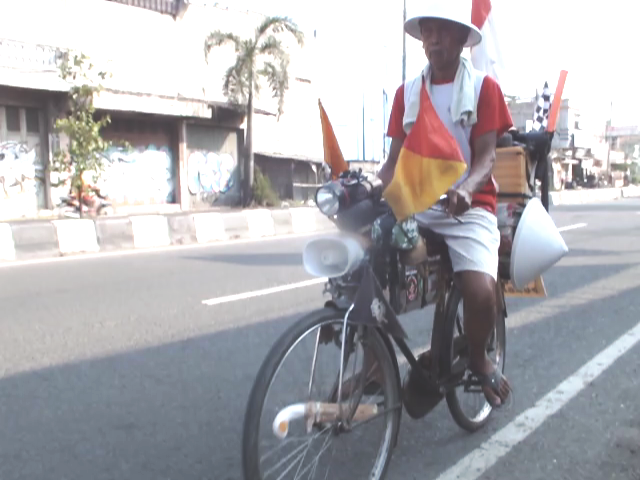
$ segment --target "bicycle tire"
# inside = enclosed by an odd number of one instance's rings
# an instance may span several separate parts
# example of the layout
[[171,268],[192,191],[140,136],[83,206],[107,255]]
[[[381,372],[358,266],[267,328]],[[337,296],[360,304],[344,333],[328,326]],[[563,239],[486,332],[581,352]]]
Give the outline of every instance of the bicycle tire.
[[[454,284],[449,294],[445,310],[445,326],[443,332],[443,346],[441,355],[441,369],[446,376],[451,372],[454,358],[453,343],[459,304],[462,300],[461,292]],[[469,418],[462,410],[456,388],[446,393],[446,402],[451,415],[458,426],[469,433],[474,433],[486,425],[490,421],[492,408],[487,416],[479,421]],[[502,284],[499,279],[496,285],[497,311],[495,329],[496,338],[501,350],[501,360],[498,367],[504,373],[506,354],[506,325],[503,305]]]
[[[281,364],[297,341],[310,331],[323,324],[338,320],[342,321],[345,313],[331,308],[324,308],[315,311],[303,317],[289,327],[273,345],[262,363],[249,396],[245,414],[242,443],[242,456],[243,474],[245,480],[262,480],[259,457],[259,442],[260,424],[265,398],[268,393],[271,383]],[[386,475],[394,449],[400,423],[402,408],[390,409],[400,404],[399,380],[396,368],[383,336],[377,329],[371,328],[368,333],[371,334],[369,341],[381,366],[383,373],[386,403],[385,408],[389,408],[391,417],[391,430],[387,449],[382,460],[382,466],[377,469],[380,473],[377,477],[369,476],[373,480],[383,480]]]

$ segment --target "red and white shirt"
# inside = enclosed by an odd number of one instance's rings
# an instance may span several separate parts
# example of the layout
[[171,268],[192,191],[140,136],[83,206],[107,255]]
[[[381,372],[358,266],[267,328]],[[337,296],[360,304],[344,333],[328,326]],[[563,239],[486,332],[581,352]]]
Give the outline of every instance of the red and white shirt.
[[[489,76],[485,74],[480,91],[477,108],[477,121],[471,128],[469,134],[463,137],[468,141],[468,145],[460,145],[462,151],[470,152],[470,162],[472,166],[474,157],[473,144],[476,138],[494,130],[498,138],[513,126],[512,119],[499,84]],[[397,89],[392,108],[387,135],[395,139],[404,140],[407,135],[403,127],[403,121],[405,106],[404,84]],[[480,207],[496,215],[497,188],[492,176],[484,187],[472,196],[472,208]],[[453,84],[453,81],[441,83],[432,82],[432,102],[437,110],[441,110],[439,106],[450,101]],[[440,118],[449,118],[443,112],[439,111]],[[452,125],[445,121],[445,125],[451,131]],[[460,136],[452,132],[460,144]]]

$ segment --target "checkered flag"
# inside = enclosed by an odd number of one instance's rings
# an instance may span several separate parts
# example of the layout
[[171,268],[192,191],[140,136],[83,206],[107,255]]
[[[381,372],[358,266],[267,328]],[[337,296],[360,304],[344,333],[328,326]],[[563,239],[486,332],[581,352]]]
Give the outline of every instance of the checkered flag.
[[543,131],[547,127],[550,108],[551,102],[551,95],[549,87],[547,82],[545,82],[542,94],[538,99],[534,114],[533,121],[533,131]]

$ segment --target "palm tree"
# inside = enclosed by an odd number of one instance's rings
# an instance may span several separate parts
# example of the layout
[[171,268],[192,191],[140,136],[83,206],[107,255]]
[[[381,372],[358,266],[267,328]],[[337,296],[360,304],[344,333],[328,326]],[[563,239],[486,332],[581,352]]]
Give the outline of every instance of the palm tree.
[[243,39],[232,33],[217,31],[211,32],[205,40],[204,49],[206,63],[213,48],[232,43],[235,49],[236,61],[226,71],[223,78],[223,94],[233,103],[246,103],[247,119],[247,127],[245,143],[245,163],[243,183],[243,203],[246,207],[251,202],[251,191],[254,181],[253,134],[253,100],[260,92],[260,77],[265,79],[272,91],[273,97],[278,99],[278,121],[283,112],[285,92],[288,88],[289,78],[288,73],[289,57],[278,35],[285,32],[290,33],[301,47],[304,42],[304,35],[295,23],[287,17],[268,17],[257,27],[253,38]]

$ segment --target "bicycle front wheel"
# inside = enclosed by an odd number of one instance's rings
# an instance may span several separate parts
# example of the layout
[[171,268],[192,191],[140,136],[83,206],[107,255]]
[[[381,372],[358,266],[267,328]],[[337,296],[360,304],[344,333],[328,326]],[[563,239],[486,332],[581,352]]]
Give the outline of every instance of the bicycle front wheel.
[[[291,326],[272,347],[260,369],[250,394],[245,417],[242,446],[244,478],[248,480],[274,480],[303,478],[340,479],[365,478],[383,480],[388,468],[400,422],[401,406],[399,387],[395,364],[380,332],[373,328],[347,324],[346,333],[343,329],[343,313],[326,308],[307,315]],[[329,387],[323,391],[314,383],[321,375],[321,369],[329,372]],[[304,377],[296,382],[292,373],[281,374],[288,362]],[[342,388],[339,388],[340,353],[343,345],[345,350]],[[372,455],[368,456],[363,451],[365,444],[375,438],[379,438]],[[294,349],[307,350],[307,360],[293,355]],[[287,385],[277,388],[276,383],[281,375]],[[326,359],[320,357],[325,351],[329,354]],[[362,369],[357,372],[359,357]],[[268,406],[273,399],[275,406]],[[309,348],[303,348],[308,341]]]

